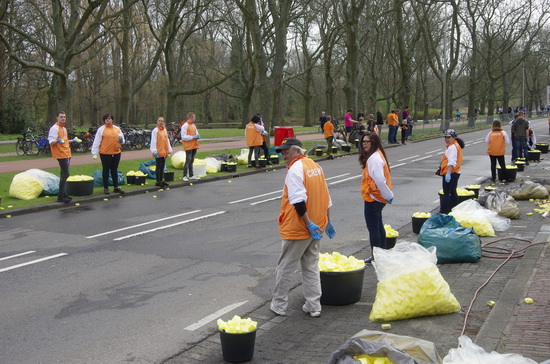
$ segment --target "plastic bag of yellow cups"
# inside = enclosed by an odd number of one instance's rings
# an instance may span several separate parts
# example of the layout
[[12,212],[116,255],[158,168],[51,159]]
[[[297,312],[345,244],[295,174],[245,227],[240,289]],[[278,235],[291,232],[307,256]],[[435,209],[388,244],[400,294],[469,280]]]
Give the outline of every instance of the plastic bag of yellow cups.
[[353,359],[357,360],[362,364],[394,364],[391,360],[386,357],[378,357],[370,356],[366,354],[360,354],[362,355],[357,355],[353,357]]
[[460,310],[460,305],[450,290],[449,286],[440,273],[436,265],[437,259],[434,247],[427,249],[418,244],[405,242],[398,245],[394,248],[389,250],[374,248],[374,260],[373,264],[378,280],[376,296],[369,318],[373,322],[400,320],[416,317],[452,313]]
[[326,253],[321,253],[319,256],[319,261],[318,266],[320,271],[329,272],[342,272],[355,270],[359,269],[364,268],[365,264],[363,260],[356,259],[354,256],[346,256],[341,254],[337,252],[333,252],[332,254]]
[[234,316],[234,317],[226,322],[221,319],[217,319],[217,323],[219,330],[224,331],[228,333],[244,333],[251,332],[257,329],[257,322],[249,318],[244,319],[237,315]]

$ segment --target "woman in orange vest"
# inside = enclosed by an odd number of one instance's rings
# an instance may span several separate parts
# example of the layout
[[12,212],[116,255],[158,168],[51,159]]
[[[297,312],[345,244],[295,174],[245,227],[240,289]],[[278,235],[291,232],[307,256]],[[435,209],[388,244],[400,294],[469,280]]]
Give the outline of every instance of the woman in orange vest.
[[248,161],[248,168],[252,168],[254,167],[251,162],[252,154],[254,152],[255,160],[255,168],[261,168],[259,165],[259,156],[260,148],[263,142],[262,137],[262,133],[267,134],[264,129],[260,124],[261,122],[259,117],[256,115],[252,117],[250,122],[246,125],[245,129],[245,133],[247,144],[249,148]]
[[185,152],[186,152],[186,158],[183,171],[183,181],[195,180],[199,180],[201,178],[194,176],[193,169],[193,164],[197,150],[199,149],[199,143],[200,135],[195,124],[196,115],[192,112],[189,112],[187,116],[187,121],[182,125],[181,130],[181,138]]
[[170,186],[164,180],[164,173],[166,158],[168,156],[172,153],[172,148],[169,141],[167,132],[165,128],[165,121],[163,117],[159,117],[157,120],[157,127],[152,131],[151,136],[150,150],[156,160],[156,186],[163,188]]
[[500,120],[494,120],[492,127],[492,131],[486,136],[485,141],[488,146],[487,153],[490,157],[491,179],[494,183],[496,180],[496,162],[498,161],[505,180],[507,180],[507,174],[505,160],[506,149],[505,145],[510,143],[510,139],[506,131],[502,130],[502,126]]
[[[369,232],[369,237],[371,248],[376,247],[387,249],[392,248],[386,246],[386,236],[382,216],[382,211],[386,204],[393,202],[394,195],[392,191],[392,185],[389,166],[385,152],[380,139],[377,134],[368,132],[361,137],[359,157],[359,162],[363,170],[362,175],[361,192],[364,202],[364,215],[367,228]],[[373,258],[372,256],[364,260],[367,263],[372,262]]]
[[332,121],[328,121],[323,124],[324,135],[327,142],[327,155],[329,159],[334,159],[333,155],[332,154],[332,148],[334,137],[334,125]]
[[57,159],[60,167],[60,177],[58,197],[57,202],[68,203],[73,199],[66,194],[66,180],[70,175],[69,170],[70,160],[72,155],[70,147],[70,143],[79,141],[76,139],[69,140],[67,131],[65,127],[66,119],[66,113],[63,111],[59,111],[56,116],[57,122],[49,129],[48,138],[52,155],[53,158]]
[[108,186],[109,186],[109,176],[110,174],[115,192],[122,195],[126,192],[118,187],[118,167],[121,157],[121,144],[123,144],[125,139],[123,134],[119,127],[113,125],[114,118],[112,114],[105,114],[103,117],[104,125],[97,130],[91,152],[94,159],[97,159],[97,155],[99,154],[102,164],[103,169],[102,178],[103,178],[104,194],[110,194]]
[[456,136],[458,135],[454,129],[447,129],[444,133],[446,148],[445,153],[443,154],[440,166],[440,174],[442,177],[443,195],[441,199],[440,209],[440,213],[447,214],[451,211],[452,208],[458,204],[457,186],[460,175],[462,162],[462,150],[464,147],[464,142]]

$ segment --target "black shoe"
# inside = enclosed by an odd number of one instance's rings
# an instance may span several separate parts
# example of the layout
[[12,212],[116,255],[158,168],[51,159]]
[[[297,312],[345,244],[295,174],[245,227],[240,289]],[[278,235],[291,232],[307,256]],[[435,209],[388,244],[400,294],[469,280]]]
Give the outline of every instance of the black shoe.
[[59,196],[58,197],[57,202],[68,203],[72,200],[72,198],[66,195],[61,195]]
[[155,186],[162,187],[160,188],[164,187],[163,182],[156,182]]
[[163,188],[168,187],[169,187],[169,184],[164,181],[161,182]]
[[110,193],[108,188],[104,188],[104,194],[109,195]]
[[122,195],[126,192],[124,191],[120,188],[116,187],[118,188],[114,188],[114,192],[119,193],[121,195]]
[[250,164],[249,163],[248,168],[254,168],[254,166]]
[[371,264],[374,259],[372,256],[370,257],[365,259],[364,262],[367,264]]

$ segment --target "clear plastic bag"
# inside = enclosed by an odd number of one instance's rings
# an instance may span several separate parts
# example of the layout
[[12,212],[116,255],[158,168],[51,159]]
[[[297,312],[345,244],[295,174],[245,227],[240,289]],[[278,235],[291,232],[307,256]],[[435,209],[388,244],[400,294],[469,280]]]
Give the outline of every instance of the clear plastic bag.
[[450,290],[449,286],[440,273],[436,265],[436,251],[434,247],[427,249],[418,244],[406,242],[397,245],[394,249],[387,250],[375,247],[373,251],[374,259],[373,265],[378,279],[376,297],[369,318],[373,322],[397,320],[423,316],[452,313],[460,310],[460,305]]
[[548,198],[549,194],[548,190],[543,186],[541,184],[530,181],[523,182],[517,187],[510,189],[508,192],[514,199],[519,200],[537,199]]
[[511,363],[516,364],[537,364],[537,362],[517,354],[500,354],[496,352],[487,353],[484,349],[473,343],[469,337],[465,336],[461,336],[459,339],[459,348],[454,349],[450,349],[448,354],[443,359],[443,364],[507,364]]
[[451,214],[453,216],[464,226],[473,226],[475,231],[480,236],[494,236],[494,230],[491,235],[483,235],[478,232],[475,225],[464,225],[461,220],[457,216],[470,220],[479,220],[479,224],[486,220],[495,231],[506,231],[510,226],[510,219],[500,216],[495,212],[483,207],[477,202],[473,200],[467,200],[454,207]]
[[330,355],[327,364],[356,364],[358,361],[352,357],[359,355],[366,354],[375,357],[386,358],[390,359],[393,363],[406,364],[436,364],[441,363],[441,359],[436,350],[434,343],[413,337],[397,335],[389,333],[366,330],[362,330],[349,339]]
[[207,173],[215,173],[220,171],[222,162],[221,161],[214,158],[209,157],[204,159],[205,163],[206,161],[206,169]]
[[57,195],[59,190],[59,186],[60,178],[52,173],[48,172],[38,169],[30,169],[23,173],[26,173],[36,177],[42,185],[43,189],[43,194],[50,195]]
[[503,191],[494,191],[482,194],[479,198],[478,201],[481,205],[495,212],[500,216],[512,219],[518,219],[520,216],[519,204],[517,202],[514,198]]

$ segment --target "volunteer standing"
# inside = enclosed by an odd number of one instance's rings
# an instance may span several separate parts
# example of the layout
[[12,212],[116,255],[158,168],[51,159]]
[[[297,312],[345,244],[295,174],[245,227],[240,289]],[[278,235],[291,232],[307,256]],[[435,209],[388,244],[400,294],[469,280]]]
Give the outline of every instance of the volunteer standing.
[[[389,164],[379,136],[374,133],[368,133],[362,136],[360,144],[359,162],[363,170],[362,174],[361,191],[362,197],[364,201],[364,216],[366,225],[369,232],[369,237],[371,248],[377,247],[387,249],[386,244],[386,236],[382,216],[382,211],[386,204],[391,204],[394,197],[391,180]],[[372,255],[364,261],[369,264],[373,259]]]
[[187,116],[187,121],[182,125],[181,130],[181,138],[186,155],[186,159],[184,164],[183,175],[182,181],[199,180],[200,178],[194,175],[193,169],[193,165],[196,153],[199,148],[199,143],[200,135],[195,124],[196,115],[192,112],[189,112]]
[[320,275],[318,265],[320,240],[324,229],[330,238],[334,237],[336,233],[330,221],[330,214],[331,200],[323,171],[319,165],[303,154],[302,143],[296,138],[285,138],[277,149],[277,153],[281,153],[287,166],[287,172],[283,191],[280,214],[278,219],[280,235],[282,239],[282,252],[279,258],[276,270],[276,279],[270,308],[275,314],[285,316],[288,305],[288,293],[292,286],[291,275],[300,263],[302,274],[302,290],[305,300],[302,310],[313,318],[321,315],[321,306],[320,302],[321,292]]
[[440,209],[440,213],[447,214],[451,211],[452,208],[458,204],[457,186],[461,171],[462,159],[462,150],[464,146],[464,142],[458,138],[455,130],[451,129],[447,129],[444,133],[446,148],[441,160],[440,169],[440,174],[442,178],[443,195],[441,199]]
[[164,173],[166,158],[168,156],[172,153],[172,148],[170,144],[167,132],[165,128],[165,121],[163,117],[159,117],[157,120],[157,127],[152,131],[151,136],[150,150],[156,160],[156,185],[163,188],[170,186],[164,180]]
[[[249,146],[248,161],[248,168],[261,168],[259,165],[259,156],[260,148],[263,142],[262,135],[266,134],[265,129],[261,126],[261,122],[260,118],[255,114],[245,128],[245,135],[248,148]],[[252,164],[252,153],[254,153],[255,163],[254,167]]]
[[59,111],[56,116],[57,122],[49,129],[48,138],[52,155],[53,158],[57,159],[60,167],[60,176],[58,197],[57,202],[68,203],[73,199],[66,194],[66,180],[70,175],[69,170],[70,160],[72,155],[70,147],[70,143],[78,141],[68,139],[68,134],[65,127],[66,121],[66,113],[63,111]]
[[510,143],[510,139],[508,135],[502,128],[501,122],[498,120],[494,120],[492,127],[492,131],[486,136],[485,141],[488,146],[487,153],[490,157],[491,179],[494,183],[496,180],[496,163],[498,160],[505,182],[507,179],[507,173],[505,161],[505,157],[506,149],[505,145]]
[[104,125],[97,130],[91,152],[95,160],[99,154],[102,163],[103,171],[102,176],[103,180],[104,194],[110,194],[108,186],[109,186],[109,174],[111,177],[114,189],[113,191],[122,195],[126,192],[118,187],[118,167],[121,157],[121,146],[125,141],[123,133],[118,127],[113,124],[114,118],[112,114],[105,114],[103,117]]
[[325,122],[323,125],[324,135],[327,142],[327,155],[329,159],[334,159],[333,155],[332,154],[332,148],[334,137],[334,125],[330,122]]

